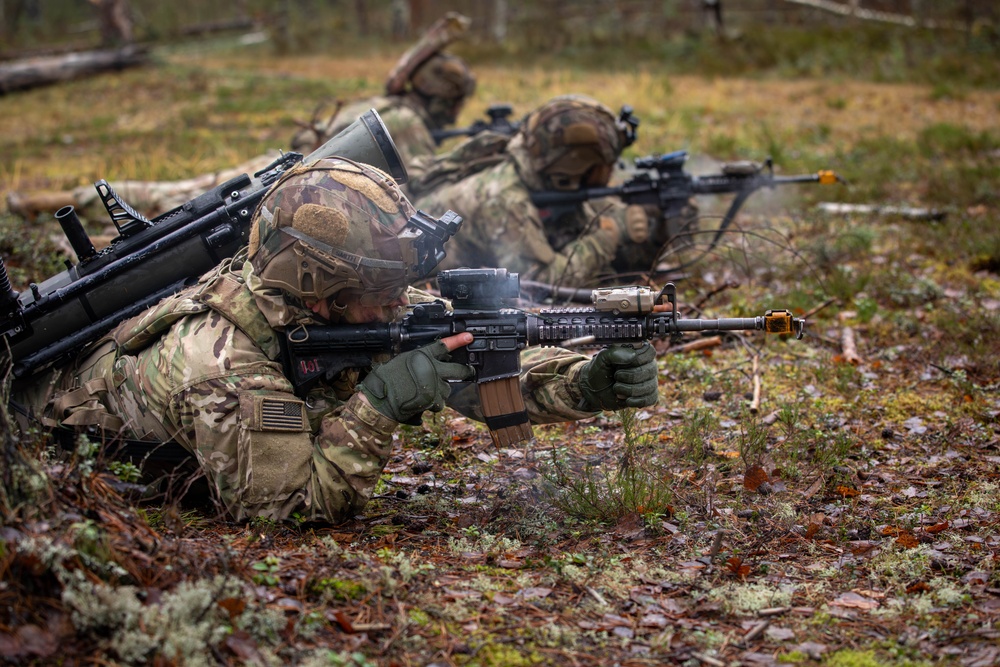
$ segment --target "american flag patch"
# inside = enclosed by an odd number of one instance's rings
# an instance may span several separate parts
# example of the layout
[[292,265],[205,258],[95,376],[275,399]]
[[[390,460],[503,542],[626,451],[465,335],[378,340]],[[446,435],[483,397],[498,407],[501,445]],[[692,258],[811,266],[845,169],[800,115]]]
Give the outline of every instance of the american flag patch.
[[300,431],[304,430],[303,403],[299,401],[284,400],[269,398],[264,398],[260,404],[261,430],[275,430]]

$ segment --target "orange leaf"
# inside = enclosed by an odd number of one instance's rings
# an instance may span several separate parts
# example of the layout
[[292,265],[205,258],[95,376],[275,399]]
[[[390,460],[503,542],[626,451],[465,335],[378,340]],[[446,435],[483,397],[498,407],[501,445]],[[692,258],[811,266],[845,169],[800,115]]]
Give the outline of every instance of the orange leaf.
[[755,492],[764,483],[769,481],[767,473],[760,465],[754,465],[748,467],[744,477],[744,486],[748,491]]
[[950,525],[948,521],[946,521],[930,526],[924,528],[924,532],[931,534],[935,534],[943,531],[948,529]]
[[919,543],[917,539],[912,534],[908,532],[904,532],[899,535],[896,540],[896,543],[899,544],[905,548],[912,548],[916,547]]
[[218,601],[218,605],[227,611],[230,617],[230,621],[234,621],[237,617],[241,615],[245,609],[246,605],[246,600],[239,598],[227,598],[222,600]]
[[897,536],[903,532],[903,530],[897,527],[891,526],[886,526],[879,532],[884,536]]
[[843,485],[839,485],[835,487],[834,491],[845,498],[850,497],[854,497],[860,495],[860,492],[856,489]]
[[750,574],[751,568],[750,566],[744,564],[741,558],[737,556],[731,556],[726,562],[732,574],[741,578],[744,578]]

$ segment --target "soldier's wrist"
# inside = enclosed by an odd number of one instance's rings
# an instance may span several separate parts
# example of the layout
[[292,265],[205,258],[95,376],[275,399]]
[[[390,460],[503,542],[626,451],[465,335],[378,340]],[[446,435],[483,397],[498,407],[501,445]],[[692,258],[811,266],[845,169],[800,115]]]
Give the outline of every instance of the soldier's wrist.
[[398,427],[399,422],[377,409],[364,391],[358,391],[346,402],[344,410],[353,413],[358,420],[373,430],[383,435],[389,435]]

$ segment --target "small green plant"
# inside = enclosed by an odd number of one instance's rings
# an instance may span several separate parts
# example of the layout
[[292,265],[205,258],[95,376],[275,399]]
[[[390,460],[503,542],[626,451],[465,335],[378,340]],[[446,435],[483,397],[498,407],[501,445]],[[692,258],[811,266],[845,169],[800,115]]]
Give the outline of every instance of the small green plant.
[[276,586],[280,581],[277,575],[280,568],[280,559],[273,555],[267,557],[262,561],[255,562],[251,567],[256,573],[252,575],[252,580],[259,585]]
[[546,473],[549,495],[555,505],[573,517],[610,523],[631,514],[670,514],[673,495],[669,482],[671,477],[668,469],[643,453],[652,443],[652,434],[640,430],[635,409],[626,409],[617,413],[621,422],[624,442],[624,451],[615,465],[586,463],[581,469],[573,469],[554,452],[552,459],[553,467]]
[[141,469],[130,462],[112,461],[107,465],[110,471],[123,482],[132,483],[137,483],[141,478]]
[[711,449],[708,443],[710,435],[719,428],[719,418],[713,411],[705,409],[696,409],[690,413],[681,426],[675,440],[686,458],[696,465],[702,465]]
[[767,439],[768,435],[766,427],[752,414],[744,413],[744,417],[741,421],[739,437],[739,449],[740,455],[745,465],[751,466],[760,464],[767,450]]

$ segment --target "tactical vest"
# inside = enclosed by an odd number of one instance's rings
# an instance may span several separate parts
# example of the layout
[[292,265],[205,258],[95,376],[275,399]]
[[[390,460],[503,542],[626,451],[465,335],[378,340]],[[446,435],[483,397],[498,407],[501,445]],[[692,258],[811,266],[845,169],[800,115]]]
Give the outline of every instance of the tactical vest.
[[55,393],[46,408],[42,422],[49,426],[95,426],[110,435],[119,433],[125,425],[119,414],[133,413],[127,428],[141,440],[169,441],[173,436],[153,415],[144,416],[143,410],[126,410],[119,389],[129,376],[128,365],[135,365],[135,356],[152,345],[175,324],[184,318],[215,310],[251,339],[270,360],[280,360],[281,352],[279,338],[257,306],[254,297],[239,272],[245,257],[237,255],[201,277],[199,282],[164,300],[155,306],[122,323],[93,345],[80,364],[63,372],[79,379],[74,388]]
[[495,165],[508,158],[506,150],[510,137],[491,131],[484,131],[461,143],[450,151],[433,157],[419,158],[410,170],[410,178],[406,186],[414,200],[444,185],[457,182]]

